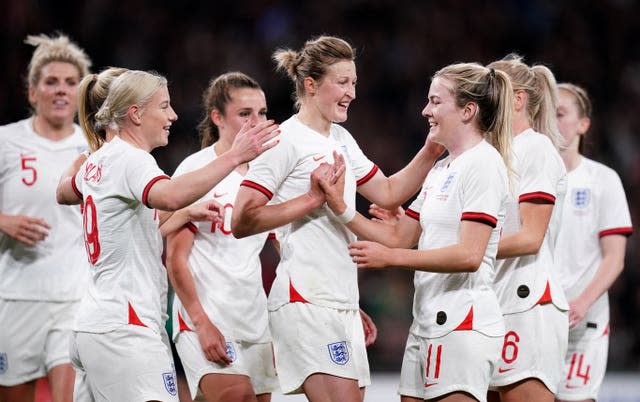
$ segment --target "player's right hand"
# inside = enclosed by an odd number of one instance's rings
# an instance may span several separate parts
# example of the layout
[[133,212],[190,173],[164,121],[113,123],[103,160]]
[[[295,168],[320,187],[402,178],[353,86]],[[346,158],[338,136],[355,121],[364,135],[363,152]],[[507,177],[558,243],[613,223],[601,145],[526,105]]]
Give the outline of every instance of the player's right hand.
[[23,215],[12,215],[0,214],[0,231],[22,243],[32,246],[36,245],[36,243],[45,239],[48,235],[51,228],[49,224],[42,219]]
[[279,126],[274,120],[268,120],[254,125],[249,121],[244,124],[236,135],[233,142],[230,152],[238,158],[239,163],[249,162],[267,150],[277,145],[278,141],[273,139],[280,133]]
[[207,360],[211,361],[223,366],[231,364],[233,360],[227,355],[227,347],[225,339],[223,335],[214,324],[207,320],[195,329],[204,354]]

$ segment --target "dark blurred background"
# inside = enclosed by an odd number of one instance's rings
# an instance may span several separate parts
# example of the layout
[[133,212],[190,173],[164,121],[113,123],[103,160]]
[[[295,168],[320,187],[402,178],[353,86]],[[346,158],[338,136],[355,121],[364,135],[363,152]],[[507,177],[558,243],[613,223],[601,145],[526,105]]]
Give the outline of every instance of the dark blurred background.
[[[640,219],[640,160],[637,134],[640,128],[640,2],[633,0],[537,1],[529,0],[445,1],[365,0],[281,1],[274,0],[238,1],[206,1],[84,0],[80,1],[26,0],[2,0],[0,10],[0,49],[4,79],[0,81],[0,125],[28,116],[24,80],[32,48],[22,42],[28,34],[64,32],[86,49],[94,63],[94,72],[111,65],[158,71],[168,77],[173,105],[180,117],[172,129],[169,147],[153,152],[162,168],[170,175],[182,159],[199,148],[195,127],[201,116],[200,98],[211,77],[230,70],[240,70],[258,79],[266,93],[271,117],[283,122],[292,112],[292,86],[286,77],[276,73],[270,55],[278,47],[300,48],[308,38],[324,33],[345,37],[357,50],[358,85],[356,102],[351,105],[349,119],[345,124],[367,155],[389,175],[403,167],[423,144],[428,124],[420,116],[432,74],[451,62],[465,61],[490,62],[512,52],[521,53],[529,63],[543,63],[554,71],[559,82],[569,81],[585,86],[593,96],[595,115],[588,141],[589,156],[616,169],[623,180],[636,226]],[[373,370],[399,370],[408,328],[411,320],[412,273],[398,270],[361,273],[361,303],[379,325],[378,343],[369,350]],[[630,238],[625,271],[610,292],[612,331],[609,360],[609,370],[640,370],[640,305],[639,279],[640,243],[637,234]],[[266,257],[265,280],[273,276],[273,257]],[[358,208],[365,213],[367,204],[361,201]]]

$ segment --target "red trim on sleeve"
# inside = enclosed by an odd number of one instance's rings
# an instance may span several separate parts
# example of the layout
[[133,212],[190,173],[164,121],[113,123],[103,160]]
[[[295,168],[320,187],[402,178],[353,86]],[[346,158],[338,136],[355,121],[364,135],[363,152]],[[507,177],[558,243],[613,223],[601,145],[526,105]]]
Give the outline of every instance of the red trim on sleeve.
[[83,195],[78,188],[75,181],[76,181],[76,179],[77,173],[75,173],[72,178],[71,183],[72,189],[76,195],[77,196],[81,199],[83,199]]
[[179,311],[178,314],[178,319],[179,327],[179,331],[194,331],[186,324]]
[[142,198],[142,203],[149,208],[151,208],[151,207],[148,203],[148,195],[151,188],[155,183],[161,180],[169,180],[170,178],[169,176],[165,175],[160,175],[150,180],[148,184],[145,187],[143,191]]
[[276,240],[277,238],[276,239],[276,234],[274,232],[270,232],[268,235],[268,240]]
[[412,210],[411,209],[407,209],[405,212],[405,215],[418,221],[420,220],[420,213]]
[[604,236],[619,234],[619,235],[630,236],[633,232],[633,228],[631,227],[621,227],[619,228],[615,228],[604,230],[599,232],[599,238],[606,237]]
[[610,326],[608,322],[604,330],[602,335],[604,336],[605,335],[609,335],[610,333]]
[[290,294],[290,302],[292,303],[297,302],[308,303],[308,302],[305,298],[301,296],[297,290],[294,287],[290,278],[289,290]]
[[454,329],[454,331],[471,330],[473,329],[473,307],[472,305],[466,317],[461,323],[459,326]]
[[187,222],[184,226],[188,229],[194,234],[196,234],[198,231],[198,229],[196,225],[191,222]]
[[550,303],[553,301],[552,300],[549,281],[547,281],[546,286],[544,293],[540,299],[540,300],[536,303],[541,305]]
[[363,177],[361,179],[357,180],[356,185],[359,186],[366,183],[367,182],[378,172],[379,168],[377,165],[374,165],[370,172]]
[[265,195],[270,201],[273,197],[273,193],[264,187],[254,182],[247,180],[243,180],[240,185],[243,186],[249,187],[259,191]]
[[519,196],[519,202],[528,202],[544,204],[555,204],[556,197],[548,193],[544,192],[534,192],[530,193],[523,194]]
[[466,220],[473,221],[486,224],[494,228],[497,226],[497,218],[494,217],[488,214],[477,212],[463,212],[461,216],[461,221]]
[[128,324],[141,326],[146,327],[147,327],[140,319],[132,306],[130,302],[128,302]]

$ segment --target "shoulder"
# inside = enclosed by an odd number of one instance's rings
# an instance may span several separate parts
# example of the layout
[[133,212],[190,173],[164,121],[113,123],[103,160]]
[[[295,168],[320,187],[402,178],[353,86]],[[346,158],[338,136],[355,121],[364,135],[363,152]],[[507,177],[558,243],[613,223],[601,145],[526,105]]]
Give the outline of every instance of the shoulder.
[[28,132],[27,128],[30,120],[30,118],[26,119],[0,126],[0,139],[7,140],[11,138],[21,137]]
[[602,163],[584,157],[583,161],[585,170],[592,176],[597,177],[601,182],[621,181],[619,174],[613,169],[607,166]]
[[200,150],[188,156],[180,163],[176,169],[174,174],[180,174],[183,172],[190,171],[199,168],[216,159],[217,157],[213,148],[213,144]]

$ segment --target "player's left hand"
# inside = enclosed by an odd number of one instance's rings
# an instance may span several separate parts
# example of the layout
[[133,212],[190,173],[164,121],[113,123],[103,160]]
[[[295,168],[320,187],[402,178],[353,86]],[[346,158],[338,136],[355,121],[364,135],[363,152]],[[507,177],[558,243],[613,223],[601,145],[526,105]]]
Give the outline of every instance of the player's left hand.
[[365,241],[357,241],[349,244],[349,253],[354,263],[356,263],[358,268],[383,268],[389,266],[390,264],[388,257],[391,251],[389,248],[375,242]]
[[375,324],[369,315],[365,313],[361,308],[360,310],[360,314],[363,326],[364,333],[365,339],[365,346],[367,347],[371,345],[376,341],[377,337],[377,328]]
[[573,328],[581,322],[589,308],[589,306],[579,298],[569,301],[570,308],[568,313],[569,321],[569,328]]

